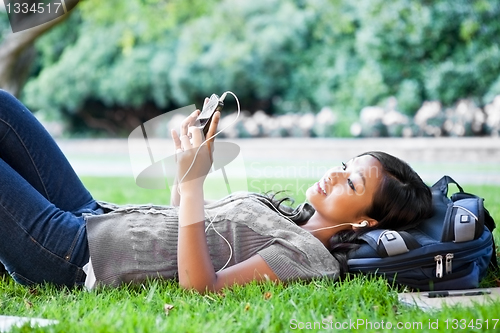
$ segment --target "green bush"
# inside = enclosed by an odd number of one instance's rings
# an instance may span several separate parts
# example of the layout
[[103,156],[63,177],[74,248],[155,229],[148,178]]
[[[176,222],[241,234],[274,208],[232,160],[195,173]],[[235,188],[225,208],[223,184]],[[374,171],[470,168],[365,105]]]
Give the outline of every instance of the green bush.
[[158,0],[121,2],[114,0],[96,9],[96,0],[81,3],[80,14],[52,31],[37,43],[40,59],[22,98],[35,110],[43,108],[50,113],[74,116],[94,111],[97,104],[102,116],[116,122],[116,112],[138,113],[153,109],[162,112],[189,104],[200,104],[205,96],[231,89],[239,96],[244,108],[253,111],[261,109],[273,114],[319,112],[324,106],[337,110],[350,119],[355,119],[363,107],[382,104],[391,96],[398,98],[398,110],[411,117],[426,100],[440,100],[445,108],[464,98],[470,98],[481,107],[499,93],[500,71],[500,19],[500,6],[485,0],[471,2],[466,0],[421,2],[406,0],[362,0],[354,2],[343,0],[220,0],[204,1],[198,0],[165,2]]

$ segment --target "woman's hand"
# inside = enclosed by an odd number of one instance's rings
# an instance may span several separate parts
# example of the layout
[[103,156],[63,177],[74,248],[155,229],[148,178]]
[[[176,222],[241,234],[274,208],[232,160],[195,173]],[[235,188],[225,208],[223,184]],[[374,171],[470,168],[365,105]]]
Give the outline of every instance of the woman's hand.
[[207,135],[208,140],[205,142],[206,139],[203,134],[202,129],[194,126],[200,110],[196,110],[181,123],[180,131],[180,135],[173,129],[171,134],[174,141],[176,152],[178,186],[182,189],[183,187],[188,186],[195,188],[201,188],[206,177],[210,170],[213,161],[214,137],[220,117],[220,113],[216,112],[213,117]]

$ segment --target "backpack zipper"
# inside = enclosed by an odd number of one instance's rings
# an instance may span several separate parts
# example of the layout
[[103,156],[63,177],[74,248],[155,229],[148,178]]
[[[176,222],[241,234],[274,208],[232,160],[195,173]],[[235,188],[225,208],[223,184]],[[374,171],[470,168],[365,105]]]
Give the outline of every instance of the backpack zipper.
[[[436,277],[438,278],[442,278],[443,276],[443,256],[441,255],[435,255],[434,259],[436,263]],[[447,253],[445,257],[445,270],[446,274],[451,274],[452,272],[452,259],[454,258],[454,254],[452,253]]]
[[438,278],[442,278],[443,274],[443,267],[442,262],[443,256],[441,255],[436,255],[434,258],[434,259],[436,263],[436,277]]
[[450,253],[446,254],[446,261],[445,265],[446,269],[446,274],[451,274],[452,272],[452,259],[454,258],[454,254],[453,253]]

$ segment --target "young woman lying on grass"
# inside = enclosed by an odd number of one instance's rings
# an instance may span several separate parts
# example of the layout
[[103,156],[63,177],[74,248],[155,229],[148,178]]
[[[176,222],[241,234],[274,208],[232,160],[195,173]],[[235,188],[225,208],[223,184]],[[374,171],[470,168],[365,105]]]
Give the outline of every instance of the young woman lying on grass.
[[[397,158],[381,152],[368,152],[330,170],[316,183],[308,189],[306,195],[308,202],[293,210],[274,198],[252,193],[237,193],[212,203],[204,203],[203,184],[211,165],[213,138],[204,144],[201,130],[193,126],[198,110],[186,118],[178,132],[172,133],[176,149],[178,183],[172,193],[172,206],[120,206],[96,201],[85,188],[52,138],[26,107],[8,93],[0,90],[0,261],[15,280],[22,284],[49,283],[70,286],[118,285],[131,282],[139,283],[149,278],[177,279],[182,287],[207,292],[256,280],[287,281],[327,276],[335,279],[346,271],[346,253],[354,246],[359,235],[372,228],[404,229],[412,227],[431,214],[431,194],[429,189],[409,166]],[[207,136],[214,135],[220,116],[216,113]]]

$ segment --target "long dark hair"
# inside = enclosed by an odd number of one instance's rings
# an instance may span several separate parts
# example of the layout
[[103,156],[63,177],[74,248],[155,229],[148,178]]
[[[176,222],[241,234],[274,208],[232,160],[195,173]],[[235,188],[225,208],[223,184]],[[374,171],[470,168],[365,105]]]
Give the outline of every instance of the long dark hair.
[[[339,262],[342,275],[348,271],[347,260],[347,253],[359,246],[359,236],[372,229],[382,229],[403,230],[415,227],[424,219],[432,216],[432,197],[430,189],[422,180],[418,174],[405,162],[387,153],[378,151],[365,152],[359,156],[369,155],[377,159],[382,166],[380,187],[375,192],[372,206],[363,214],[378,221],[377,226],[339,231],[329,241],[328,249]],[[314,208],[306,202],[294,209],[284,203],[293,201],[290,197],[278,198],[276,194],[255,194],[260,200],[273,210],[277,210],[297,225],[304,225],[315,212]]]
[[250,195],[254,196],[268,207],[274,211],[276,211],[281,215],[287,218],[287,219],[300,226],[306,224],[307,222],[315,212],[315,210],[310,204],[305,202],[295,208],[291,208],[295,201],[293,198],[285,195],[287,191],[281,191],[276,193],[268,192],[264,194],[256,193],[251,193]]

